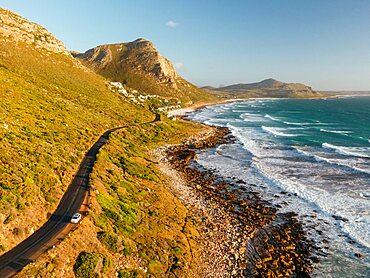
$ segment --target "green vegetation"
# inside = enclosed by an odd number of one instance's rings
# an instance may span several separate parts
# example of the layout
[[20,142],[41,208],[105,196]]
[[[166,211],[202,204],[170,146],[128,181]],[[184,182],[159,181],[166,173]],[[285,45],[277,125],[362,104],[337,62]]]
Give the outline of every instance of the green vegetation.
[[97,233],[97,239],[98,237],[99,241],[103,243],[111,252],[116,253],[117,251],[117,243],[118,237],[111,234],[107,232],[102,232],[104,231]]
[[81,278],[90,278],[101,277],[101,273],[106,273],[109,268],[111,267],[112,263],[110,259],[99,253],[91,253],[84,252],[80,253],[74,266],[74,269],[76,277]]
[[[166,143],[176,143],[199,131],[199,125],[175,121],[164,121],[159,123],[139,125],[135,124],[152,121],[155,116],[144,107],[131,103],[120,94],[110,89],[107,80],[76,63],[70,56],[52,53],[32,46],[3,39],[0,34],[0,225],[5,226],[0,235],[0,254],[11,248],[40,226],[55,208],[71,180],[87,150],[103,131],[113,127],[131,125],[129,128],[115,132],[99,154],[91,178],[93,199],[90,217],[76,230],[76,234],[86,222],[93,228],[91,237],[97,249],[93,249],[83,241],[76,241],[62,259],[50,251],[42,260],[49,260],[44,264],[35,264],[24,270],[34,277],[64,272],[59,269],[68,267],[71,272],[73,262],[77,256],[73,269],[76,277],[100,277],[118,273],[119,277],[160,276],[165,273],[181,276],[193,267],[193,261],[197,256],[196,240],[198,236],[194,222],[186,209],[167,187],[168,181],[163,177],[151,155],[153,148]],[[209,100],[209,96],[181,79],[177,83],[179,90],[174,90],[135,75],[129,85],[142,84],[138,89],[153,94],[163,95],[169,104],[176,104],[178,98],[185,102]],[[154,109],[162,105],[155,100],[149,100],[146,106]],[[128,265],[110,267],[117,259]]]
[[[153,120],[153,114],[141,107],[130,103],[118,93],[111,91],[105,79],[81,67],[70,56],[52,53],[41,49],[35,49],[26,44],[3,40],[0,45],[0,124],[0,224],[9,225],[13,223],[12,219],[32,215],[30,222],[23,220],[19,227],[21,234],[28,234],[29,226],[46,218],[46,213],[53,211],[76,170],[84,154],[103,131],[113,127]],[[11,235],[3,234],[0,244],[10,247],[5,239]]]
[[[100,152],[91,177],[91,185],[97,195],[93,204],[91,215],[95,224],[102,230],[98,235],[99,240],[113,253],[118,252],[126,256],[126,260],[132,265],[140,265],[140,268],[130,268],[130,270],[119,270],[119,277],[136,277],[128,275],[148,275],[161,276],[165,272],[177,275],[186,273],[192,267],[192,256],[196,256],[195,241],[198,235],[193,222],[184,206],[168,191],[165,180],[160,173],[150,154],[152,149],[165,143],[175,143],[198,131],[200,127],[196,124],[185,123],[181,121],[165,121],[158,123],[132,127],[114,133]],[[143,273],[143,269],[147,269],[147,274]]]
[[136,278],[138,275],[137,271],[133,271],[119,270],[118,273],[118,278]]

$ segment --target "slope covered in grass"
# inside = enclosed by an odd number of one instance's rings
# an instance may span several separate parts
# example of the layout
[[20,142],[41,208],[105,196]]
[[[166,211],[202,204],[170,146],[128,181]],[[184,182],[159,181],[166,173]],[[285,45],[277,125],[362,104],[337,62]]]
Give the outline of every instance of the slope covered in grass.
[[[115,132],[99,154],[90,181],[93,195],[89,217],[84,218],[79,228],[73,232],[66,240],[40,257],[36,262],[27,266],[17,277],[74,277],[94,277],[100,274],[105,277],[202,277],[200,239],[198,229],[199,221],[179,200],[170,190],[168,177],[163,176],[151,154],[152,150],[166,142],[171,143],[179,143],[198,133],[202,127],[198,124],[166,120],[161,122],[128,128]],[[110,262],[106,268],[104,270],[104,262]]]
[[0,35],[0,179],[0,224],[0,252],[8,249],[35,229],[46,219],[48,213],[53,211],[76,170],[84,154],[101,133],[108,128],[151,120],[153,115],[139,107],[128,103],[121,95],[110,90],[106,80],[83,67],[69,55],[55,53],[42,49],[36,49],[33,45],[15,41]]
[[[132,104],[117,91],[111,89],[106,79],[83,66],[63,49],[63,45],[43,28],[5,10],[0,9],[0,23],[11,22],[8,29],[15,32],[5,34],[0,30],[0,254],[10,249],[43,224],[55,209],[87,150],[104,130],[123,125],[128,127],[112,134],[108,142],[99,152],[90,180],[92,196],[90,215],[82,220],[82,224],[61,243],[24,268],[18,277],[85,277],[188,276],[192,277],[198,268],[200,253],[198,243],[197,221],[168,187],[168,178],[164,177],[150,153],[155,147],[168,143],[179,142],[198,132],[202,128],[199,124],[165,120],[161,122],[141,125],[136,124],[153,120],[155,115],[141,106]],[[153,89],[162,90],[157,83],[152,83]],[[25,44],[19,38],[24,36],[29,39]],[[47,45],[39,41],[42,37],[47,38]],[[137,82],[146,82],[137,76]],[[50,42],[57,44],[50,48]]]

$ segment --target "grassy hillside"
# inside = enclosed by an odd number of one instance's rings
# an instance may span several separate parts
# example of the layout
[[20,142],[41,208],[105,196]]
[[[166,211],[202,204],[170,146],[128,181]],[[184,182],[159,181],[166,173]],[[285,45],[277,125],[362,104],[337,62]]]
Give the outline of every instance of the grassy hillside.
[[[54,53],[29,45],[0,38],[0,119],[0,254],[7,251],[29,235],[44,223],[54,210],[75,173],[84,154],[103,131],[112,127],[140,123],[152,120],[154,115],[140,106],[130,103],[118,93],[109,89],[107,80],[82,66],[69,55]],[[90,214],[70,236],[55,248],[43,255],[34,263],[27,266],[18,276],[57,277],[94,277],[98,275],[110,277],[162,276],[175,277],[182,276],[195,277],[198,270],[199,259],[197,223],[189,212],[169,190],[168,181],[160,172],[151,156],[151,149],[166,143],[178,142],[199,131],[200,125],[163,119],[163,122],[131,127],[114,133],[98,155],[91,178],[93,196]]]
[[[157,168],[157,164],[151,157],[151,151],[156,147],[162,145],[164,141],[168,143],[178,143],[201,130],[201,125],[176,121],[164,121],[157,123],[133,127],[114,133],[107,144],[102,149],[95,164],[90,183],[92,187],[94,196],[89,217],[85,218],[78,229],[59,245],[25,268],[18,277],[32,276],[43,277],[96,277],[96,268],[103,277],[160,277],[202,277],[199,266],[201,253],[198,242],[199,236],[197,229],[198,222],[169,190],[168,181]],[[99,260],[105,264],[99,266]]]
[[31,45],[13,42],[0,37],[2,41],[0,45],[0,209],[0,252],[7,250],[22,239],[26,237],[46,220],[48,214],[53,211],[76,170],[85,152],[103,131],[109,128],[152,119],[153,115],[139,107],[130,104],[117,93],[111,92],[103,78],[79,66],[72,57],[35,48]]

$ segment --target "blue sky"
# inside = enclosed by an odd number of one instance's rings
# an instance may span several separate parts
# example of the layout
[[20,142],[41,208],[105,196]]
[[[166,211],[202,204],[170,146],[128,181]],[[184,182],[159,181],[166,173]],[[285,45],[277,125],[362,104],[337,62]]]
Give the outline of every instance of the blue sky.
[[199,85],[213,85],[255,82],[269,77],[288,82],[301,82],[309,85],[318,90],[370,90],[370,1],[366,0],[239,0],[207,0],[161,1],[138,0],[134,1],[114,0],[101,1],[95,0],[0,0],[0,6],[17,12],[29,20],[40,23],[66,44],[68,49],[82,51],[101,44],[131,41],[141,37],[151,40],[162,54],[176,64],[181,75],[193,83]]

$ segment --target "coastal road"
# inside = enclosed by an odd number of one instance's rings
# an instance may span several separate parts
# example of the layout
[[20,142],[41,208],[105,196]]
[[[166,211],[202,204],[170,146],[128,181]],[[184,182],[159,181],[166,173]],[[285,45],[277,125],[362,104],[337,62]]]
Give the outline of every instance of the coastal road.
[[[120,129],[126,128],[129,126],[122,126],[105,131],[85,155],[79,166],[79,168],[67,190],[63,196],[56,210],[43,226],[15,247],[0,257],[0,278],[10,277],[18,272],[29,263],[34,261],[36,258],[62,240],[67,236],[69,232],[77,228],[78,224],[71,224],[70,221],[73,214],[80,211],[85,199],[87,198],[89,187],[89,176],[92,171],[97,154],[102,146],[106,144],[111,133]],[[151,123],[160,121],[160,115],[156,113],[156,117]]]

